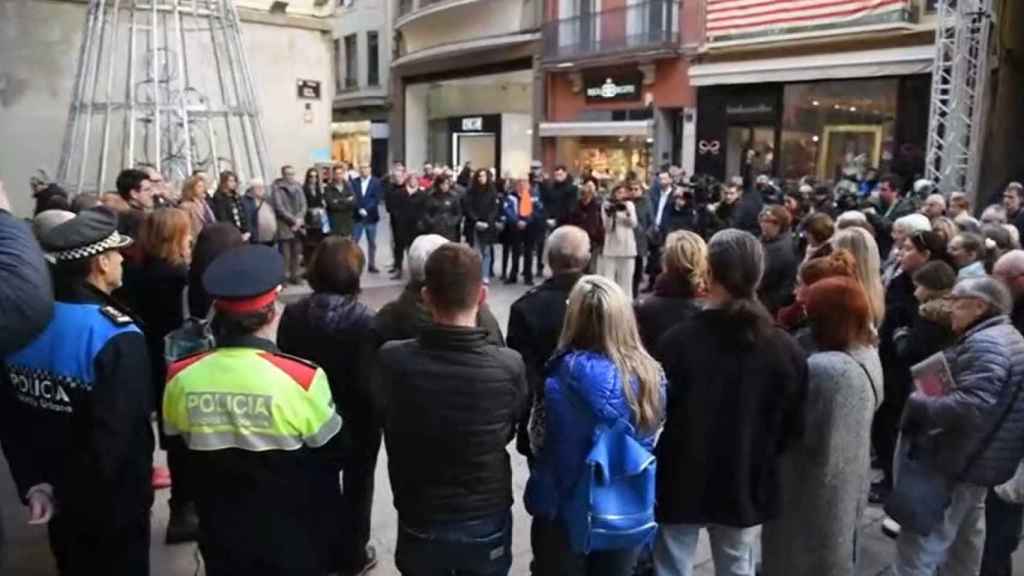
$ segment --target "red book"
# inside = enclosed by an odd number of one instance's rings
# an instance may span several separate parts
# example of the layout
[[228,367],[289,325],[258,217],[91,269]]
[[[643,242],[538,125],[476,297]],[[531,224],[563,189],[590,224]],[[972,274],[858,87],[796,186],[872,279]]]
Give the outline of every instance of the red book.
[[946,358],[943,352],[939,352],[911,367],[911,373],[916,389],[928,396],[943,396],[956,385]]

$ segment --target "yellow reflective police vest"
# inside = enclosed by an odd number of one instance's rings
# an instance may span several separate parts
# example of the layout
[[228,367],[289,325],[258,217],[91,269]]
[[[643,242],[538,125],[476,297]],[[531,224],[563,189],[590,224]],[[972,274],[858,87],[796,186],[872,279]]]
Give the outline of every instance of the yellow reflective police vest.
[[170,365],[163,403],[165,433],[170,436],[180,436],[191,450],[208,451],[236,448],[250,451],[295,450],[305,446],[314,448],[324,445],[340,430],[342,422],[336,411],[326,375],[320,368],[304,360],[255,348],[231,347],[187,357]]

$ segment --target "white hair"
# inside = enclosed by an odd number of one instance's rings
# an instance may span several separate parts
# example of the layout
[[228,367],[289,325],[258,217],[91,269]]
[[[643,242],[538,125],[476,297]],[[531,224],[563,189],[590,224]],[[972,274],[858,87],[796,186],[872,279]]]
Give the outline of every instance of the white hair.
[[853,210],[847,211],[840,214],[836,221],[836,227],[839,228],[846,227],[852,224],[863,224],[868,222],[866,216],[863,212]]
[[550,235],[546,243],[546,254],[548,263],[555,273],[570,271],[579,271],[585,269],[591,257],[591,249],[589,237],[584,230],[575,226],[566,225],[558,228]]
[[435,234],[419,236],[411,245],[408,251],[407,260],[410,276],[413,281],[420,282],[425,281],[425,268],[427,261],[432,253],[438,248],[449,242],[445,237]]
[[898,218],[895,222],[893,226],[902,230],[908,236],[920,231],[932,231],[931,223],[927,216],[919,213],[915,213]]

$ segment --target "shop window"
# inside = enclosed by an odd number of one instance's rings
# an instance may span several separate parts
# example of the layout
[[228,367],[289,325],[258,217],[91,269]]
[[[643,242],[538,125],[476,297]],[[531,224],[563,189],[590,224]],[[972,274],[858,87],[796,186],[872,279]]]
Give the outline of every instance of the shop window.
[[781,175],[788,181],[811,175],[821,181],[835,182],[841,179],[861,180],[872,167],[882,173],[892,170],[896,152],[896,121],[899,97],[899,79],[874,79],[868,80],[836,81],[790,84],[785,87],[781,148]]
[[640,121],[653,119],[653,109],[649,108],[641,108],[637,109],[619,110],[612,111],[612,121]]
[[354,33],[344,37],[345,63],[344,90],[352,90],[358,88],[358,58],[357,37]]
[[333,52],[332,52],[334,63],[333,67],[334,71],[335,91],[338,92],[342,92],[344,88],[342,80],[343,76],[343,73],[340,67],[343,58],[342,51],[342,45],[340,39],[335,38],[333,41]]
[[367,85],[375,87],[380,85],[379,72],[379,40],[378,31],[367,32]]

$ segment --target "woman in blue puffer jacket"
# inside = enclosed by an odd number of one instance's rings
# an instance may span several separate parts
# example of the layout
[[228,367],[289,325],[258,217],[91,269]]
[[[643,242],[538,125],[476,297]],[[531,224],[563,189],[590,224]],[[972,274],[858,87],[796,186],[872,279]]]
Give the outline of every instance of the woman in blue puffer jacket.
[[632,426],[634,439],[652,452],[656,435],[664,419],[665,379],[661,367],[643,347],[629,300],[616,284],[600,276],[582,277],[570,294],[559,349],[548,365],[544,396],[535,407],[530,427],[531,445],[536,456],[527,490],[527,506],[534,519],[531,539],[534,550],[533,574],[567,576],[626,576],[631,574],[641,548],[597,551],[578,555],[570,550],[563,519],[559,518],[558,509],[570,496],[584,469],[585,461],[593,445],[597,426],[623,420]]

